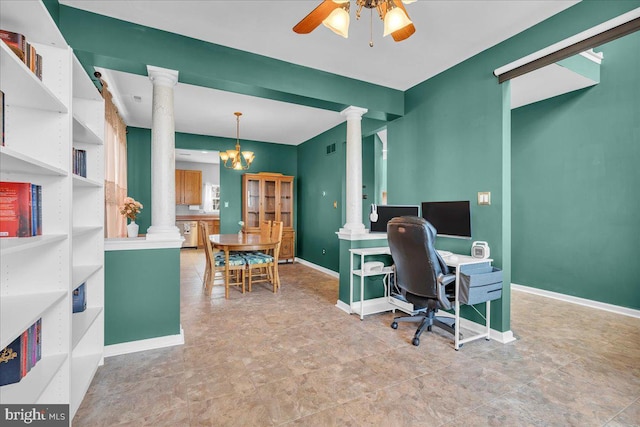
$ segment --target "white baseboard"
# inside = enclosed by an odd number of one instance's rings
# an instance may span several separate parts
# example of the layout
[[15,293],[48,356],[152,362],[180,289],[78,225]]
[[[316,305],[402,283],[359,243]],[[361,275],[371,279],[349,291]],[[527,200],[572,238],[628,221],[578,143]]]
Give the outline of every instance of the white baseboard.
[[335,278],[339,278],[339,273],[334,271],[318,265],[297,257],[294,259],[301,264],[315,269],[319,271],[329,275]]
[[512,283],[510,288],[513,290],[519,291],[541,296],[559,300],[588,307],[623,315],[636,318],[640,318],[640,310],[633,309],[615,305],[582,298],[559,293],[526,286]]
[[180,334],[153,338],[116,344],[110,345],[104,347],[104,357],[109,357],[131,353],[167,347],[184,344],[184,330],[180,326]]
[[343,311],[348,314],[351,314],[351,310],[349,306],[349,304],[342,302],[344,301],[338,300],[335,306],[339,309]]

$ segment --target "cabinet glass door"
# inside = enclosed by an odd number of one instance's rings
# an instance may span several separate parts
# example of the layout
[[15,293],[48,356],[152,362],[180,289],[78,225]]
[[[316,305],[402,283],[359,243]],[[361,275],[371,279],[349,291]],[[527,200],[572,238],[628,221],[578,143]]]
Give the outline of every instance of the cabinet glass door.
[[293,207],[292,204],[292,181],[281,181],[280,186],[280,219],[283,223],[283,227],[292,227],[292,219],[293,221],[292,214]]
[[272,179],[265,179],[264,184],[264,220],[269,221],[276,221],[276,197],[277,181]]
[[247,199],[246,204],[247,202],[246,210],[247,208],[246,222],[245,227],[259,227],[260,223],[260,181],[257,179],[247,179]]

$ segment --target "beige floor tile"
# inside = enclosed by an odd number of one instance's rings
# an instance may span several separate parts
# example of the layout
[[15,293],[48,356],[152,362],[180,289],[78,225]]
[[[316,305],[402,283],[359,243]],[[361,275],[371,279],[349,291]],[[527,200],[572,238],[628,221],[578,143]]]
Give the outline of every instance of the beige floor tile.
[[107,358],[97,374],[73,422],[73,426],[261,426],[284,425],[319,426],[596,426],[623,427],[640,425],[640,320],[519,292],[512,293],[512,330],[518,341],[505,345],[492,341],[478,340],[466,344],[458,351],[453,350],[452,336],[438,328],[422,334],[420,347],[410,344],[417,324],[402,324],[396,331],[389,327],[394,317],[403,313],[383,313],[360,318],[337,309],[337,280],[297,263],[280,266],[282,288],[275,295],[268,287],[257,285],[251,293],[243,294],[232,288],[230,300],[224,299],[224,287],[214,286],[211,297],[202,293],[203,251],[185,250],[181,254],[181,322],[185,332],[185,345]]

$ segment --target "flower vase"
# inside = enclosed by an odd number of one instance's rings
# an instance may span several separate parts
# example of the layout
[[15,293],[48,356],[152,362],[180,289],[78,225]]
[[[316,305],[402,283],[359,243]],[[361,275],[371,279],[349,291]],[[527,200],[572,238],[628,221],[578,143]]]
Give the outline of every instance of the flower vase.
[[139,226],[140,225],[136,224],[135,220],[132,220],[127,226],[128,238],[133,238],[138,237]]
[[243,231],[242,229],[238,231],[238,239],[241,240],[243,239]]

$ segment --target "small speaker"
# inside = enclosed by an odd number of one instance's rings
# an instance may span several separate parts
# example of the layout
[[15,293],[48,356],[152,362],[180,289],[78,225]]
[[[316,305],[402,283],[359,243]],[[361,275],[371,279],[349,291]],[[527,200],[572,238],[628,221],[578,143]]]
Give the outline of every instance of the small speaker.
[[471,254],[473,258],[484,259],[489,258],[490,254],[490,249],[487,242],[481,241],[474,241],[471,248]]

